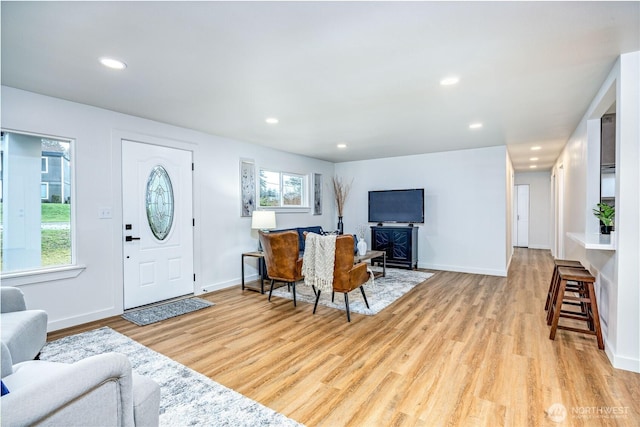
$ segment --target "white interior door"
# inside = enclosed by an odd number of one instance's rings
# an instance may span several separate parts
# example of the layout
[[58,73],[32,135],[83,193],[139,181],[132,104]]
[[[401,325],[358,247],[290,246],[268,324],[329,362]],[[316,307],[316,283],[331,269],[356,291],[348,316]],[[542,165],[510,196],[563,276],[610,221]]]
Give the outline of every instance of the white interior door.
[[123,218],[124,309],[131,308],[193,293],[194,289],[193,266],[192,165],[192,152],[183,150],[123,140],[122,147]]
[[516,246],[521,247],[528,247],[529,229],[529,185],[516,185]]

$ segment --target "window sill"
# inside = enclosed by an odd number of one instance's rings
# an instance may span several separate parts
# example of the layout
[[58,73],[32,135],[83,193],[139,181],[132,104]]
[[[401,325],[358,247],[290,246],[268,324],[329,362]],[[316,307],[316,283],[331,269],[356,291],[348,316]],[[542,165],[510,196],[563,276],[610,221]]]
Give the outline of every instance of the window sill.
[[30,284],[46,282],[65,279],[74,278],[80,275],[87,267],[83,265],[73,265],[69,266],[57,267],[39,270],[24,271],[11,273],[4,273],[0,276],[3,286],[18,286]]
[[262,207],[258,209],[260,210],[267,211],[274,211],[278,213],[307,213],[311,212],[311,208],[309,207]]

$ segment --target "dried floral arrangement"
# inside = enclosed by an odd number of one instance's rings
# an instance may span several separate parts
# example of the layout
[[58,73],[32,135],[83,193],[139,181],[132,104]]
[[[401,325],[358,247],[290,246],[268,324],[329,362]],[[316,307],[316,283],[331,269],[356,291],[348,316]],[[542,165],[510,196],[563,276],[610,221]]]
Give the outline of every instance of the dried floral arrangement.
[[334,194],[339,217],[343,216],[344,205],[345,205],[353,180],[348,184],[343,181],[341,177],[336,176],[332,177],[333,189]]
[[365,225],[361,225],[363,224],[356,226],[356,233],[358,238],[360,239],[364,239],[368,227]]

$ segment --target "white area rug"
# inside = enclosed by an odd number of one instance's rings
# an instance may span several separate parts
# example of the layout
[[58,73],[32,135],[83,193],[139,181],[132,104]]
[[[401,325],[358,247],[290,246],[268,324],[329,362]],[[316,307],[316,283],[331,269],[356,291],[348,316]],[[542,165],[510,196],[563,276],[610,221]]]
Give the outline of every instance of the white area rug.
[[302,425],[228,388],[223,386],[175,361],[150,349],[135,341],[107,327],[63,338],[46,344],[41,353],[41,360],[71,363],[93,355],[108,352],[118,352],[128,356],[134,372],[153,379],[161,386],[160,419],[160,426],[243,426],[247,427],[262,426],[300,426]]
[[[361,291],[357,289],[349,293],[350,312],[371,315],[378,313],[415,287],[433,276],[433,273],[411,270],[392,268],[386,268],[386,277],[375,279],[373,286],[365,284],[364,288],[370,308],[366,307]],[[345,311],[344,295],[340,293],[335,294],[334,302],[331,301],[331,292],[322,292],[318,304]],[[296,284],[296,298],[298,302],[315,303],[315,296],[311,288],[300,282]],[[292,293],[284,286],[273,290],[273,296],[292,299]],[[381,271],[374,267],[372,271]]]

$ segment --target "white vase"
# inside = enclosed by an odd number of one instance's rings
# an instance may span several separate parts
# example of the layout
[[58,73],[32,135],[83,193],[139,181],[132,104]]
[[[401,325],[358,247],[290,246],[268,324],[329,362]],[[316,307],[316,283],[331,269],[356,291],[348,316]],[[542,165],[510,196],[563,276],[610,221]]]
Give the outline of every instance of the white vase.
[[360,238],[357,243],[358,255],[362,256],[366,255],[367,249],[367,243],[365,239],[361,238]]

